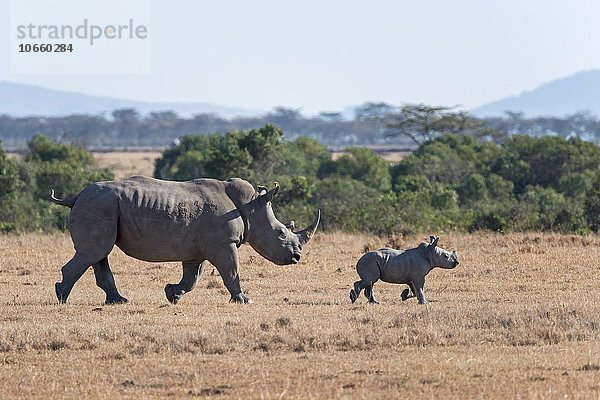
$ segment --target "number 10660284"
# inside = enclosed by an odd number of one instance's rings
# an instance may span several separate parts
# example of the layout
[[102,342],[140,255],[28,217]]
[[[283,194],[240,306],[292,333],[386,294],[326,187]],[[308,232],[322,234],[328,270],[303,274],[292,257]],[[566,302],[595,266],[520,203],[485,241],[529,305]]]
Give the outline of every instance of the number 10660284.
[[23,44],[18,44],[18,53],[60,53],[73,52],[73,45],[71,44],[60,43],[56,44],[33,44],[27,43]]

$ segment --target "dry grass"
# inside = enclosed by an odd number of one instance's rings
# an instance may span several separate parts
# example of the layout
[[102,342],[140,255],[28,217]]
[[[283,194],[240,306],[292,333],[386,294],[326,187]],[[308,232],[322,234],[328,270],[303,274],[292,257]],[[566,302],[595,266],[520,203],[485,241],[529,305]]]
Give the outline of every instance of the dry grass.
[[154,168],[154,163],[157,158],[161,157],[162,153],[160,152],[141,152],[115,152],[93,153],[99,167],[109,169],[115,173],[115,178],[120,179],[136,175],[153,176]]
[[[463,261],[455,271],[434,270],[428,277],[426,291],[431,303],[420,307],[415,300],[400,301],[402,286],[380,283],[375,287],[382,305],[369,305],[363,297],[353,306],[347,297],[350,286],[356,278],[353,265],[366,247],[376,248],[391,241],[371,237],[341,234],[319,234],[308,247],[302,263],[294,267],[277,267],[267,262],[246,245],[241,250],[242,286],[257,303],[248,306],[232,305],[219,277],[210,275],[211,265],[206,269],[199,285],[176,306],[168,305],[162,289],[166,283],[179,281],[180,267],[176,264],[143,263],[114,250],[111,261],[119,289],[130,301],[128,305],[105,306],[103,292],[96,287],[91,269],[76,285],[67,305],[57,305],[52,284],[60,277],[60,267],[72,255],[72,245],[67,235],[0,236],[0,398],[155,398],[159,397],[268,398],[575,398],[598,398],[600,394],[600,296],[597,261],[600,257],[600,238],[533,234],[442,235],[442,246],[459,249]],[[426,235],[390,240],[398,247],[411,247]]]

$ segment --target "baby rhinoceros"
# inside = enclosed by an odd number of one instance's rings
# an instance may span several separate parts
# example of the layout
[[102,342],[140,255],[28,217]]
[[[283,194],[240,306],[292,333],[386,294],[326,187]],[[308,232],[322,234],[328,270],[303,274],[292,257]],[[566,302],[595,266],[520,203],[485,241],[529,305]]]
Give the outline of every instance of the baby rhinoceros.
[[438,267],[449,269],[455,268],[459,263],[457,252],[450,252],[437,246],[439,238],[430,235],[430,243],[421,243],[418,247],[402,251],[388,248],[384,248],[364,254],[359,260],[356,266],[357,272],[361,279],[355,282],[353,287],[350,291],[350,298],[353,304],[363,290],[370,303],[378,303],[373,294],[373,285],[379,280],[386,282],[410,285],[402,292],[401,297],[403,301],[416,296],[420,304],[426,304],[424,292],[425,277],[433,268]]

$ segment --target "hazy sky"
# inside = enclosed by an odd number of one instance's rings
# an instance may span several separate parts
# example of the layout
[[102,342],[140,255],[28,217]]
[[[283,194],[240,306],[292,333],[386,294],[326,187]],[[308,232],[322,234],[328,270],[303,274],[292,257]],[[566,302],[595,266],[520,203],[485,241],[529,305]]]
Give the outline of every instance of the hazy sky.
[[[306,115],[322,110],[335,110],[369,101],[383,101],[395,104],[410,102],[450,105],[460,104],[467,108],[533,88],[544,82],[580,71],[600,67],[600,0],[555,1],[549,0],[424,0],[311,0],[295,1],[273,0],[183,0],[151,2],[151,62],[149,74],[67,75],[31,75],[11,74],[8,64],[9,47],[9,0],[0,1],[0,79],[93,94],[156,101],[206,102],[266,110],[278,105],[300,108]],[[109,58],[98,63],[112,63]]]

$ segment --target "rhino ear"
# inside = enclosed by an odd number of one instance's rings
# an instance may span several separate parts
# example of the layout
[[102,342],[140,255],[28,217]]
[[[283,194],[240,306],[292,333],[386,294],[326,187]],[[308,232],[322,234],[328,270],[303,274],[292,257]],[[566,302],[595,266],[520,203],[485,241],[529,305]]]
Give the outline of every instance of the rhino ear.
[[[275,186],[273,189],[263,194],[261,190],[261,193],[259,199],[265,204],[273,200],[271,199],[276,195],[279,190],[280,187],[278,182],[274,182]],[[259,186],[259,191],[262,187],[266,190],[266,188]]]
[[267,193],[268,189],[267,187],[261,185],[257,185],[258,193],[259,195],[263,195]]
[[430,245],[433,248],[437,246],[439,239],[439,237],[435,236],[430,236],[430,241],[431,239]]

